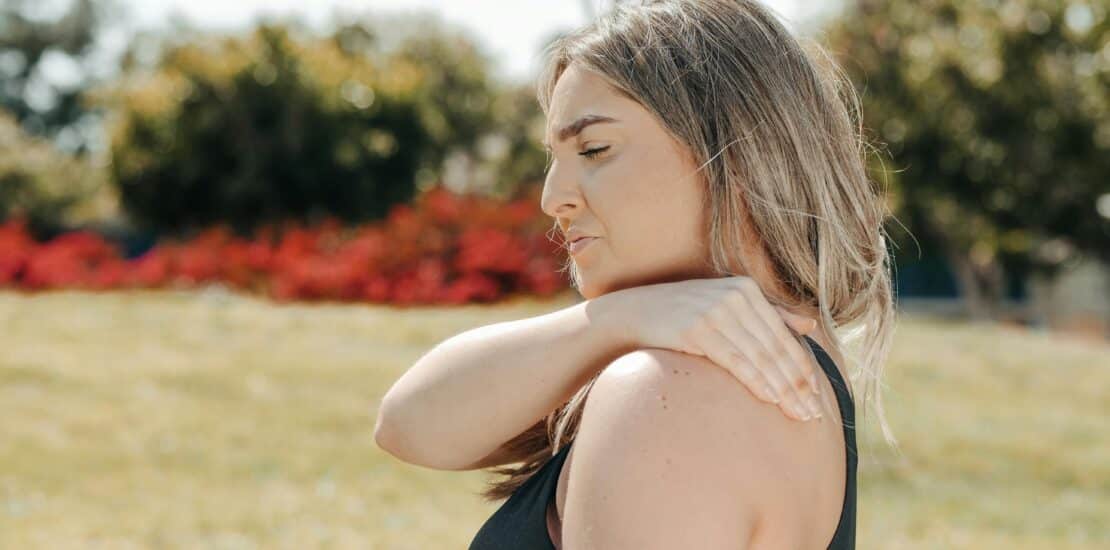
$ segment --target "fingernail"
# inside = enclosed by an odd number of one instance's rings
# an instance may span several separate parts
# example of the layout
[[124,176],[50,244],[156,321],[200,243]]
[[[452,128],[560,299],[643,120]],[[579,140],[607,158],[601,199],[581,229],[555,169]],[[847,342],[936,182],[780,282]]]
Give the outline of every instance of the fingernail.
[[814,394],[819,394],[819,384],[818,386],[816,375],[812,375],[810,379],[811,386],[813,395]]
[[814,418],[819,418],[821,415],[821,411],[818,404],[812,399],[808,404]]
[[794,413],[799,419],[804,420],[808,420],[809,414],[800,403],[795,403],[791,406]]
[[775,393],[772,388],[768,386],[764,388],[764,391],[771,401],[773,403],[777,404],[781,402],[781,400]]

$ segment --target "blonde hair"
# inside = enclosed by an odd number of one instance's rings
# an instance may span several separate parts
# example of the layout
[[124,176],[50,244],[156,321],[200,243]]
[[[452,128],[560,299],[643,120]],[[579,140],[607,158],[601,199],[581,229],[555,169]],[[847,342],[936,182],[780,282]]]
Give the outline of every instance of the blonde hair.
[[[556,81],[571,62],[604,78],[617,91],[644,106],[692,154],[704,173],[710,268],[721,277],[752,272],[744,267],[743,243],[757,243],[772,266],[776,281],[759,281],[777,287],[763,289],[770,303],[790,309],[818,312],[818,322],[833,338],[832,346],[847,358],[850,383],[865,378],[865,402],[874,403],[887,443],[898,445],[885,421],[881,400],[881,370],[893,339],[895,307],[883,224],[887,215],[885,198],[869,181],[859,101],[849,80],[820,45],[793,37],[770,10],[752,0],[651,0],[620,3],[594,22],[554,41],[547,47],[545,64],[537,84],[537,99],[547,115]],[[596,375],[567,402],[505,445],[524,465],[490,470],[509,478],[491,481],[482,495],[489,501],[508,497],[576,434],[583,405]],[[847,342],[857,342],[863,359],[847,352]]]

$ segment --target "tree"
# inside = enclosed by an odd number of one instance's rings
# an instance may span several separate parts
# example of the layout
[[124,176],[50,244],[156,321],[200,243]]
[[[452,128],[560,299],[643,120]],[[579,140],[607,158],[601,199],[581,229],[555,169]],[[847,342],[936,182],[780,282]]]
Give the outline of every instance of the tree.
[[[104,0],[73,0],[63,14],[53,20],[29,16],[31,8],[42,4],[33,0],[0,0],[0,106],[9,110],[30,134],[52,138],[74,126],[87,111],[80,99],[82,91],[95,83],[88,59],[99,28],[120,10],[118,4]],[[70,134],[69,146],[78,153],[87,150],[87,146],[77,134]],[[61,67],[69,76],[67,81],[50,80],[49,67]]]
[[0,223],[13,217],[25,220],[33,233],[37,235],[49,234],[64,226],[99,216],[102,210],[110,210],[110,204],[103,204],[112,197],[99,191],[104,187],[103,170],[98,169],[86,158],[76,157],[60,151],[44,138],[27,134],[12,114],[0,111]]
[[1071,258],[1082,253],[1110,263],[1110,220],[1095,206],[1110,193],[1110,46],[1110,20],[1105,3],[1063,2],[1052,0],[927,0],[908,2],[857,0],[848,3],[843,13],[825,29],[824,39],[861,92],[864,123],[884,140],[893,168],[875,167],[893,185],[896,214],[912,232],[942,253],[953,269],[973,317],[989,317],[1003,294],[1008,276],[1053,275]]
[[414,175],[434,146],[415,99],[422,82],[421,68],[401,61],[384,66],[341,49],[335,41],[298,38],[282,25],[262,25],[248,37],[197,37],[165,49],[154,72],[131,74],[112,87],[97,91],[97,101],[110,106],[115,115],[111,127],[111,174],[130,219],[145,228],[177,233],[222,221],[245,233],[261,224],[293,218],[311,222],[330,215],[351,223],[384,217],[393,204],[409,201],[415,194]]

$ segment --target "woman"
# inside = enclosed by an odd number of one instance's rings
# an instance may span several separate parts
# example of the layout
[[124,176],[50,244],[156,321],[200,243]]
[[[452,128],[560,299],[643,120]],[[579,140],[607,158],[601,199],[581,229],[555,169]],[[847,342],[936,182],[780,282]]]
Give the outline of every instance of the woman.
[[854,548],[856,446],[853,399],[843,374],[840,336],[855,334],[865,354],[856,369],[874,391],[893,330],[894,308],[882,229],[884,202],[867,178],[852,88],[817,46],[805,50],[762,5],[743,0],[677,0],[622,4],[594,23],[552,43],[539,84],[538,98],[548,120],[546,140],[553,158],[540,204],[568,242],[573,282],[586,301],[550,314],[482,327],[452,337],[425,354],[384,396],[374,434],[380,446],[409,463],[460,471],[524,462],[483,494],[489,499],[509,498],[475,535],[471,549]]

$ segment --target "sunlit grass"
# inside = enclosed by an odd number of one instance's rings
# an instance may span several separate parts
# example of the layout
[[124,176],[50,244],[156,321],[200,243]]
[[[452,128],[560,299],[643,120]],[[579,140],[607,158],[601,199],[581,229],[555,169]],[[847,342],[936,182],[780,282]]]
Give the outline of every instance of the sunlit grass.
[[[462,549],[495,507],[475,496],[487,475],[481,472],[442,472],[405,464],[376,448],[371,434],[379,398],[407,367],[434,343],[470,327],[543,313],[573,302],[520,300],[507,305],[401,309],[364,305],[285,305],[219,292],[138,291],[101,294],[74,292],[0,295],[0,548],[321,548]],[[1007,328],[902,318],[894,357],[887,368],[886,411],[906,455],[897,457],[883,446],[873,424],[861,436],[859,548],[1105,548],[1110,536],[1110,449],[1105,436],[1110,410],[1110,346]]]

